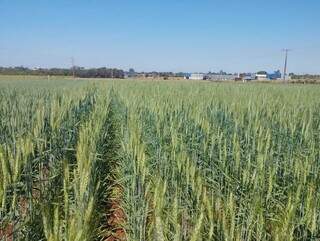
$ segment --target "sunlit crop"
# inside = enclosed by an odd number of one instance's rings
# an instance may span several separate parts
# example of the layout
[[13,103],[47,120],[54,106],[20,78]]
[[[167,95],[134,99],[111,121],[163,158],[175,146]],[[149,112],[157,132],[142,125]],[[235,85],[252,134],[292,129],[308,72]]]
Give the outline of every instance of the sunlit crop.
[[142,241],[215,240],[219,241],[318,240],[320,236],[320,88],[316,86],[269,84],[216,84],[201,82],[158,82],[95,80],[11,80],[0,80],[0,240],[41,240],[60,241],[123,240]]

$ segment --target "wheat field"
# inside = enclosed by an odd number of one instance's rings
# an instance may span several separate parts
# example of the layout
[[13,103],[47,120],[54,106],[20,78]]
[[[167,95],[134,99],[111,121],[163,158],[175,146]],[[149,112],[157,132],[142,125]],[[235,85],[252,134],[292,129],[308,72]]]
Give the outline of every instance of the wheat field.
[[162,241],[207,241],[292,241],[320,240],[320,87],[307,85],[210,83],[186,81],[144,81],[110,80],[25,78],[3,77],[0,84],[0,240],[90,241],[95,240]]

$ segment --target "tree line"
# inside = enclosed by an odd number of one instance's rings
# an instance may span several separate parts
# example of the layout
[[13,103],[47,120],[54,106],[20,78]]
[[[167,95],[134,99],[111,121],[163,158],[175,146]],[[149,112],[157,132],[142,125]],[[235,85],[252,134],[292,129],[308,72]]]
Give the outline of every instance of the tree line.
[[5,75],[39,75],[62,76],[73,76],[83,78],[124,78],[124,71],[120,69],[103,67],[99,68],[86,68],[82,67],[66,68],[38,68],[32,69],[25,67],[20,66],[18,67],[0,67],[0,74]]
[[292,79],[318,79],[318,80],[320,79],[320,75],[305,74],[303,75],[289,74],[289,77],[290,75]]

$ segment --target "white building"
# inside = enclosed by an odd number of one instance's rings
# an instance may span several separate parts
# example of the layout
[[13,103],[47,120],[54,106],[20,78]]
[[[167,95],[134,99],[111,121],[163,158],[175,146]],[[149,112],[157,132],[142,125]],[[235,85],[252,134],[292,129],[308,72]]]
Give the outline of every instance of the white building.
[[269,80],[268,73],[265,71],[260,71],[256,73],[255,78],[257,80]]
[[189,78],[189,79],[194,80],[204,80],[205,76],[204,74],[200,73],[192,73]]
[[235,80],[237,76],[236,75],[228,74],[208,74],[204,77],[208,80],[217,81],[230,81]]
[[253,80],[257,77],[256,76],[255,74],[246,74],[242,76],[242,81],[244,82],[248,82]]

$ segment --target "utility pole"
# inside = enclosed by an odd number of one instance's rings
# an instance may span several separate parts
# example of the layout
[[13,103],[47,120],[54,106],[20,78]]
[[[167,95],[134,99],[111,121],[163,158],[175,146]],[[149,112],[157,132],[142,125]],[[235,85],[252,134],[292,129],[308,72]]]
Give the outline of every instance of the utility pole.
[[287,64],[288,56],[288,52],[292,50],[288,49],[283,49],[283,50],[285,53],[285,60],[284,69],[283,76],[283,80],[286,81],[287,69]]
[[75,58],[71,57],[71,61],[72,67],[73,78],[75,78],[75,70],[74,59]]

